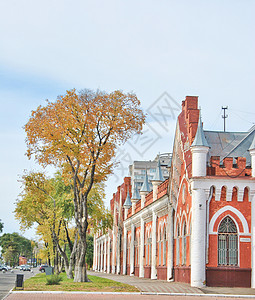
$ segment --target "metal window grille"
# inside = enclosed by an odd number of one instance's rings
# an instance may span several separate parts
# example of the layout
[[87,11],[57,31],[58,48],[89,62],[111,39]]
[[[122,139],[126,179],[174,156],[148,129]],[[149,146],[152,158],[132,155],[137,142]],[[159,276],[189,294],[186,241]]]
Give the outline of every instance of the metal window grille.
[[177,228],[176,246],[176,265],[179,265],[180,258],[180,254],[179,243],[180,236],[179,225]]
[[182,244],[182,264],[185,265],[186,263],[186,247],[187,249],[186,244],[186,223],[184,223],[183,233]]
[[166,228],[164,228],[163,239],[163,265],[166,265]]
[[237,266],[238,264],[238,237],[237,230],[236,226],[233,221],[230,217],[226,217],[221,223],[219,227],[218,234],[218,265],[223,266]]

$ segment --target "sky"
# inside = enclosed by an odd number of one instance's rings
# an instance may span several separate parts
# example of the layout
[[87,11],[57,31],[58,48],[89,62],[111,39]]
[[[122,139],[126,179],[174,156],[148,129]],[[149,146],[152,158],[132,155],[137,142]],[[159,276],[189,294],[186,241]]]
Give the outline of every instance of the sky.
[[[117,89],[136,93],[147,116],[143,138],[135,137],[118,150],[117,157],[121,162],[106,184],[106,205],[124,176],[128,175],[128,165],[134,160],[154,159],[158,153],[171,152],[177,116],[180,110],[181,102],[188,95],[198,96],[205,130],[223,130],[222,106],[228,106],[226,124],[227,131],[247,131],[255,122],[254,80],[255,76],[255,41],[254,37],[255,21],[254,16],[255,2],[251,0],[217,0],[211,1],[197,0],[131,0],[127,1],[47,0],[0,0],[0,156],[0,218],[4,223],[4,232],[20,232],[19,223],[14,217],[15,202],[21,190],[19,178],[25,170],[36,170],[40,168],[33,161],[29,161],[25,155],[26,150],[24,126],[28,120],[32,110],[46,104],[45,99],[54,101],[58,95],[63,95],[69,89],[99,89],[109,92]],[[35,233],[33,229],[21,233],[28,238],[35,238]],[[52,169],[46,171],[51,174]]]

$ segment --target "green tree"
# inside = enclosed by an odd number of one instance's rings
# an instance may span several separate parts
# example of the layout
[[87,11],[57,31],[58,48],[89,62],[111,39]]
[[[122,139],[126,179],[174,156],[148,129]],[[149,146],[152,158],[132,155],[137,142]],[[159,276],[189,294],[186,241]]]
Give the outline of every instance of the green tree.
[[1,219],[0,220],[0,234],[3,230],[4,225]]
[[[23,190],[16,203],[15,216],[20,222],[22,230],[30,228],[37,223],[37,232],[43,239],[47,247],[50,256],[54,257],[54,264],[57,272],[58,268],[58,262],[56,250],[58,251],[64,260],[65,268],[68,278],[73,278],[73,266],[75,259],[76,249],[79,239],[79,235],[75,234],[75,230],[69,226],[74,217],[74,209],[72,199],[72,191],[69,185],[65,184],[60,172],[56,173],[54,177],[48,178],[42,172],[30,172],[23,175],[21,179]],[[103,200],[104,196],[104,185],[98,184],[93,187],[88,200],[88,212],[91,220],[100,220],[100,224],[96,229],[101,229],[105,227],[111,227],[112,221],[112,217],[109,211],[105,209]],[[93,227],[94,222],[90,221],[90,227]]]
[[89,268],[91,268],[93,264],[93,259],[94,243],[94,239],[92,235],[90,234],[88,234],[87,237],[87,244],[86,259],[86,263],[87,263]]
[[[16,203],[15,214],[16,219],[20,220],[21,229],[31,228],[35,224],[37,224],[37,232],[42,238],[47,246],[49,257],[53,255],[54,261],[54,267],[58,273],[58,267],[57,250],[61,254],[65,262],[67,274],[69,274],[69,263],[65,252],[66,244],[67,242],[72,252],[72,244],[70,236],[70,231],[69,222],[73,217],[73,212],[74,212],[72,199],[71,188],[65,184],[60,173],[56,173],[52,178],[47,177],[43,172],[30,172],[23,175],[21,180],[23,189]],[[72,271],[69,275],[72,276]]]
[[32,256],[32,251],[31,240],[28,239],[14,232],[13,234],[7,233],[3,234],[0,238],[0,245],[2,248],[2,254],[6,262],[10,261],[12,265],[18,264],[19,262],[19,256],[24,256],[28,258]]

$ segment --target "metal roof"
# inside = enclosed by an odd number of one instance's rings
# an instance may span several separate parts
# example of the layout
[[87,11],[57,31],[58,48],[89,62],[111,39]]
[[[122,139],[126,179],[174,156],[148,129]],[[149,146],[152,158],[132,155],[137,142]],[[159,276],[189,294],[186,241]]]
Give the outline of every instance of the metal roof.
[[251,150],[255,149],[255,133],[253,136],[253,140],[249,148],[249,150]]
[[129,191],[128,189],[127,196],[125,202],[123,206],[125,208],[130,208],[132,205],[130,197]]
[[149,192],[151,191],[148,180],[147,170],[145,170],[145,175],[143,184],[140,190],[140,191],[145,192]]
[[219,156],[221,162],[226,157],[231,157],[235,158],[240,157],[246,157],[246,165],[250,167],[251,161],[250,153],[248,151],[252,144],[255,138],[255,126],[250,131],[246,132],[228,132],[208,131],[204,131],[205,136],[210,146],[209,152],[209,156]]
[[137,188],[137,186],[134,182],[134,193],[132,195],[132,199],[136,200],[140,200],[141,198],[140,194]]
[[154,181],[164,181],[164,176],[163,178],[160,162],[160,160],[158,160],[157,169],[156,167],[156,172],[153,179],[151,180]]
[[191,146],[191,147],[196,146],[202,146],[209,147],[207,140],[206,140],[202,124],[201,115],[201,113],[199,113],[199,118],[197,130],[195,138]]

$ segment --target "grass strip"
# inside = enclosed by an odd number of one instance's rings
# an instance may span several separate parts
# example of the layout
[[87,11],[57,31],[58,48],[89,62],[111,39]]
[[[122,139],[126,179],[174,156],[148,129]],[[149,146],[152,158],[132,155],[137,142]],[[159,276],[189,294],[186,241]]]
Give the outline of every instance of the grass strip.
[[46,285],[46,277],[45,273],[40,273],[24,281],[24,291],[73,291],[96,292],[139,292],[139,290],[133,286],[108,279],[89,275],[88,277],[91,282],[73,282],[73,279],[68,279],[65,273],[60,274],[62,280],[59,285]]

